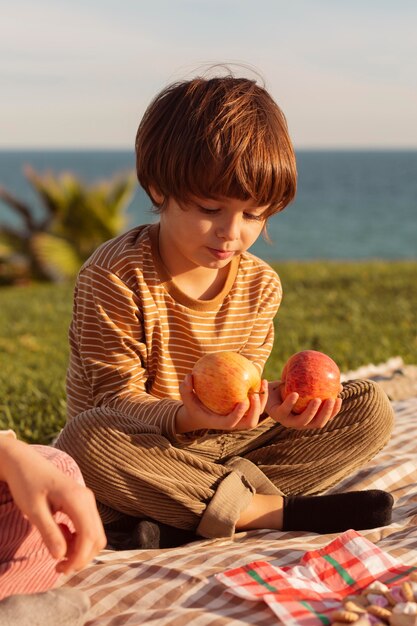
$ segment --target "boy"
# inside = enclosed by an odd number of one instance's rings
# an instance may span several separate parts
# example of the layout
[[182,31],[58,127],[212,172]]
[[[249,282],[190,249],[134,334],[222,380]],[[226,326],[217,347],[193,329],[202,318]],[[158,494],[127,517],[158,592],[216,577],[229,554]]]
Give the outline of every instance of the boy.
[[36,623],[57,624],[57,614],[61,624],[73,624],[84,623],[89,603],[88,598],[80,591],[62,588],[52,590],[61,575],[77,571],[86,565],[107,542],[92,492],[85,487],[80,471],[76,464],[67,454],[46,446],[30,446],[16,439],[13,431],[0,431],[0,624],[16,623],[20,626],[34,623],[34,614]]
[[228,76],[210,79],[198,78],[169,86],[150,104],[137,131],[136,146],[138,180],[150,197],[160,217],[158,224],[141,226],[101,246],[81,269],[75,292],[74,313],[70,331],[71,355],[67,381],[68,421],[56,445],[78,460],[87,484],[95,493],[104,523],[112,529],[121,521],[146,518],[205,537],[231,537],[236,530],[262,528],[327,532],[383,526],[391,521],[392,496],[380,490],[320,496],[313,495],[325,490],[373,457],[388,442],[394,416],[386,396],[371,382],[357,381],[346,384],[337,400],[313,400],[299,417],[291,413],[298,394],[280,400],[279,382],[262,381],[264,395],[253,395],[248,413],[239,405],[225,418],[208,412],[194,395],[190,373],[195,361],[207,351],[231,350],[244,354],[262,371],[273,344],[273,321],[282,297],[279,277],[267,264],[246,252],[266,227],[267,219],[290,203],[296,192],[296,163],[284,115],[267,92],[253,81]]

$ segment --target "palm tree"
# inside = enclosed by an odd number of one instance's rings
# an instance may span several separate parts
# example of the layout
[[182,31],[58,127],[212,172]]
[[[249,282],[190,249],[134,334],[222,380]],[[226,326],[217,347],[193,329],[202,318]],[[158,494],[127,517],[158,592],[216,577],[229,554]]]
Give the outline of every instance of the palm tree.
[[35,220],[34,213],[28,205],[0,185],[0,199],[19,215],[22,227],[17,229],[7,225],[0,225],[0,281],[3,273],[3,282],[10,281],[22,274],[27,278],[54,281],[60,281],[74,277],[82,264],[102,242],[115,236],[121,232],[126,222],[125,211],[133,195],[136,185],[136,180],[133,172],[120,174],[110,179],[87,185],[71,173],[66,172],[56,175],[50,172],[38,174],[30,167],[25,167],[24,174],[39,196],[44,210],[44,217]]

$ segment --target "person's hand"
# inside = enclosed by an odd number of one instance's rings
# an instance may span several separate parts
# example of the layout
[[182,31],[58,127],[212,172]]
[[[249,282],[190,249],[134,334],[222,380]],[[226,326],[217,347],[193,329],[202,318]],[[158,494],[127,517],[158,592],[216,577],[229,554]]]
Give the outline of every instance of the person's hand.
[[[2,457],[1,479],[6,480],[14,502],[24,515],[39,531],[46,546],[51,554],[58,562],[56,568],[58,572],[68,574],[81,569],[106,545],[106,536],[97,510],[93,493],[86,487],[79,484],[62,472],[30,446],[22,442],[13,441],[14,449]],[[65,524],[57,524],[52,514],[59,511],[65,513],[73,523],[75,532],[71,532]]]
[[210,429],[230,431],[253,429],[258,425],[260,416],[264,412],[268,396],[268,384],[266,380],[262,380],[260,393],[254,393],[249,395],[250,403],[249,410],[244,403],[238,403],[235,407],[232,412],[224,416],[214,413],[205,407],[198,398],[193,390],[192,375],[188,374],[181,384],[179,389],[183,405],[177,413],[176,424],[176,429],[178,433],[183,433],[203,429]]
[[299,414],[292,413],[292,410],[300,395],[294,392],[290,394],[282,401],[281,390],[283,384],[279,381],[269,382],[269,388],[268,401],[266,407],[266,411],[271,418],[285,427],[299,430],[306,429],[319,429],[324,427],[329,421],[335,417],[340,410],[342,402],[341,398],[324,400],[318,399],[311,400],[304,411]]

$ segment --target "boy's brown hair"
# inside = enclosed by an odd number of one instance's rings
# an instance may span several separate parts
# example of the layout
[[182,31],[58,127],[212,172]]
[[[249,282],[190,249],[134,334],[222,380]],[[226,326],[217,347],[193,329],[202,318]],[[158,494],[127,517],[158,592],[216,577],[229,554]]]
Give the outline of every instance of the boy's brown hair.
[[244,200],[253,199],[257,206],[268,206],[265,218],[281,210],[295,197],[297,176],[295,157],[284,114],[266,90],[253,80],[226,76],[207,79],[199,78],[172,84],[158,94],[149,106],[139,126],[136,138],[136,163],[138,180],[153,201],[151,187],[159,191],[165,198],[172,197],[179,201],[187,202],[192,197],[213,198],[228,197]]

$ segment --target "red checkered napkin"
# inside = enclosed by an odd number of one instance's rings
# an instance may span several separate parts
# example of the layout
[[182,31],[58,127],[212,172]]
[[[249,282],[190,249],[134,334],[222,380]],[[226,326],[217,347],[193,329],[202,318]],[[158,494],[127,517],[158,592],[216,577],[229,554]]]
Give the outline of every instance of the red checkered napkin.
[[230,592],[247,600],[264,601],[286,626],[308,626],[327,625],[331,623],[330,615],[340,604],[344,596],[357,594],[375,580],[379,580],[389,587],[398,584],[417,568],[402,566],[400,562],[384,552],[357,532],[349,529],[323,548],[306,552],[298,565],[281,568],[267,562],[259,561],[215,575],[217,579],[229,588]]

